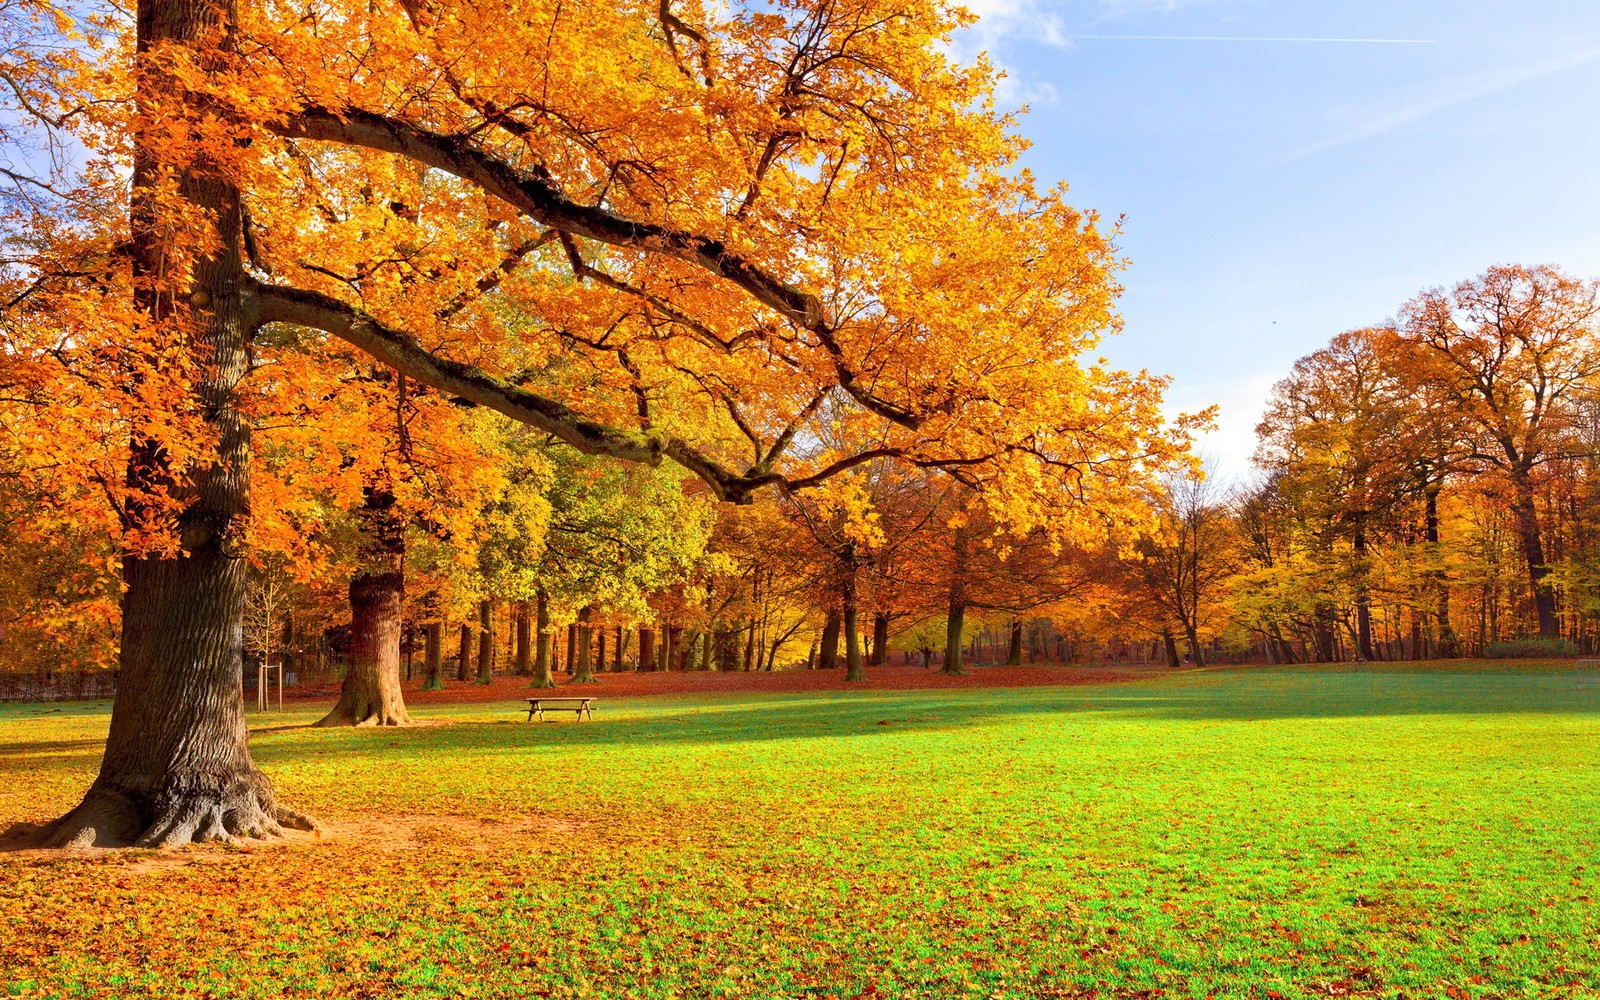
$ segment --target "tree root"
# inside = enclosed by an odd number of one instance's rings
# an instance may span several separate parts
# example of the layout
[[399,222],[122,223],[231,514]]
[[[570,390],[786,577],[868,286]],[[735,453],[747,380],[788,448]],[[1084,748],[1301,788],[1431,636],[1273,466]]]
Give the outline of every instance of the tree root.
[[382,698],[366,704],[350,705],[343,699],[325,716],[312,725],[321,728],[364,727],[394,727],[410,725],[411,720],[402,702],[397,699],[390,702]]
[[319,827],[311,817],[275,803],[268,781],[257,770],[237,776],[222,789],[169,789],[148,800],[121,790],[98,784],[92,787],[78,807],[36,832],[40,846],[48,848],[125,847],[164,849],[190,843],[235,843],[243,839],[268,840],[282,837],[286,829],[315,832]]

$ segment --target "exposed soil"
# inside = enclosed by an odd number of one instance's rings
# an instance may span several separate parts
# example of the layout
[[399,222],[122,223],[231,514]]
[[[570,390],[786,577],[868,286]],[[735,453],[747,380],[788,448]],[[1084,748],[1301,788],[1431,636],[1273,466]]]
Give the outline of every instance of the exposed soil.
[[[965,676],[948,676],[935,669],[899,666],[868,668],[869,680],[861,683],[846,683],[844,670],[794,670],[770,672],[635,672],[598,674],[594,684],[573,684],[567,675],[557,675],[558,689],[562,694],[591,694],[597,697],[641,697],[690,693],[740,692],[786,692],[1071,686],[1123,682],[1169,672],[1165,669],[1133,665],[1100,667],[1030,665],[975,667]],[[448,680],[444,691],[422,691],[420,678],[403,684],[406,703],[416,705],[506,701],[531,696],[528,677],[497,676],[490,685]],[[338,694],[338,685],[331,683],[290,689],[288,696],[290,701],[334,700]]]

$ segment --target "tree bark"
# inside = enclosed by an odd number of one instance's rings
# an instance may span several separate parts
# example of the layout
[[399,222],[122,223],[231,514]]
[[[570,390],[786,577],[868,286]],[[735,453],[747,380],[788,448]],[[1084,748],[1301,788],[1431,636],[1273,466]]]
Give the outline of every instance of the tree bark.
[[470,670],[472,649],[471,626],[464,623],[459,628],[459,642],[457,658],[457,681],[464,682],[469,680],[471,675]]
[[592,615],[592,607],[586,606],[579,610],[576,628],[576,651],[574,683],[592,683],[597,682],[593,671],[592,648],[592,629],[590,623]]
[[836,669],[838,662],[838,649],[842,620],[840,614],[837,610],[830,610],[826,617],[821,639],[821,648],[819,664],[820,669]]
[[535,617],[536,647],[533,680],[529,686],[539,688],[552,688],[556,686],[553,674],[549,605],[548,596],[543,590],[536,592],[535,607]]
[[1171,632],[1163,632],[1163,641],[1169,668],[1178,668],[1182,666],[1182,659],[1175,638]]
[[1560,639],[1559,626],[1555,611],[1555,596],[1547,580],[1549,569],[1545,562],[1542,540],[1542,534],[1532,487],[1526,472],[1514,471],[1512,511],[1520,544],[1525,557],[1539,635],[1543,639]]
[[858,623],[857,592],[855,568],[852,564],[848,569],[843,585],[842,599],[847,669],[846,682],[856,682],[868,680],[864,667]]
[[[215,433],[215,451],[183,483],[173,481],[162,445],[135,434],[128,474],[134,488],[166,485],[181,506],[176,523],[180,550],[176,555],[123,555],[123,624],[117,690],[99,774],[78,806],[40,832],[50,846],[170,846],[188,842],[278,835],[284,826],[313,830],[312,820],[277,804],[267,778],[254,766],[247,745],[242,684],[245,562],[240,553],[249,505],[249,423],[239,410],[236,389],[249,371],[249,336],[241,290],[250,282],[241,259],[241,196],[219,167],[206,161],[164,164],[157,148],[165,120],[150,134],[140,128],[133,140],[131,225],[135,309],[154,324],[183,324],[180,343],[190,348],[200,375],[193,387],[195,406]],[[187,89],[147,57],[152,46],[166,42],[193,50],[202,66],[211,61],[202,45],[231,26],[231,6],[205,0],[140,0],[136,13],[136,58],[142,68],[135,97],[141,113],[153,114]],[[175,167],[178,198],[212,231],[194,243],[215,243],[215,255],[197,260],[187,276],[172,269],[185,255],[165,237],[167,217],[153,193]]]
[[1007,666],[1020,666],[1022,661],[1023,633],[1023,625],[1021,619],[1017,617],[1013,617],[1010,623],[1010,630],[1007,661]]
[[754,660],[757,643],[756,624],[752,618],[747,624],[746,631],[746,639],[742,662],[742,671],[749,672],[755,667]]
[[362,569],[349,583],[351,659],[341,689],[340,699],[331,711],[315,725],[322,727],[357,725],[403,725],[410,722],[403,700],[399,669],[404,593],[404,528],[393,513],[394,496],[385,489],[369,487],[360,516],[363,523]]
[[874,613],[873,627],[872,654],[870,660],[870,665],[887,665],[889,654],[889,635],[890,617],[889,612],[879,612]]
[[1442,557],[1438,550],[1440,538],[1439,529],[1438,502],[1439,484],[1434,484],[1425,491],[1425,537],[1430,547],[1430,558],[1435,566],[1429,573],[1435,594],[1435,611],[1437,619],[1437,655],[1441,658],[1457,658],[1460,654],[1460,645],[1450,620],[1451,602],[1449,582],[1442,565]]
[[967,598],[966,578],[968,561],[968,545],[965,527],[955,529],[952,546],[953,557],[947,608],[947,623],[944,662],[940,672],[950,675],[962,675],[966,673],[963,663],[964,620]]
[[442,665],[442,624],[434,621],[425,626],[425,663],[424,668],[425,678],[423,689],[428,691],[444,689]]
[[489,685],[493,678],[492,669],[494,649],[494,638],[492,628],[492,601],[484,600],[479,603],[479,633],[476,684]]
[[518,676],[529,676],[532,672],[532,630],[529,609],[525,601],[519,601],[516,606],[515,621],[515,671]]
[[639,651],[638,670],[643,671],[652,671],[656,670],[655,635],[653,628],[641,625],[638,631]]
[[1371,600],[1368,582],[1368,549],[1365,522],[1365,513],[1357,514],[1353,537],[1353,549],[1356,562],[1355,571],[1355,600],[1357,619],[1357,659],[1364,662],[1373,661]]
[[403,699],[399,670],[404,594],[404,527],[393,513],[394,497],[386,490],[369,488],[361,515],[364,532],[362,559],[364,568],[349,583],[351,660],[342,685],[340,698],[331,711],[315,724],[320,727],[380,725],[395,726],[410,723]]

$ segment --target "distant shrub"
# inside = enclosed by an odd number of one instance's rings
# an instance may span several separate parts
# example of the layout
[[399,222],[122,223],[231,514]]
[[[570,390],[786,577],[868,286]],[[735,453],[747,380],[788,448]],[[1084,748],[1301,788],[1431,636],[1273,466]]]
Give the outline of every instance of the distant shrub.
[[1574,643],[1559,639],[1528,638],[1487,644],[1484,648],[1484,656],[1493,659],[1528,658],[1548,658],[1571,657],[1579,655],[1580,650]]

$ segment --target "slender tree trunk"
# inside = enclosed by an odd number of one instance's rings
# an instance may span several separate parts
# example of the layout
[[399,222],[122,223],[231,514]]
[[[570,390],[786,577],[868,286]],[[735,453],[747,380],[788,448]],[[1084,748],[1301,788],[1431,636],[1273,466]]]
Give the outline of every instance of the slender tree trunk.
[[459,641],[457,659],[457,674],[456,679],[460,682],[464,682],[470,679],[471,675],[472,651],[472,636],[470,624],[463,623],[459,629]]
[[423,690],[428,691],[444,689],[442,661],[442,622],[432,622],[424,627],[425,641],[424,673],[425,677]]
[[1358,661],[1373,662],[1371,598],[1368,583],[1368,550],[1364,512],[1357,516],[1353,537],[1353,549],[1356,562],[1355,571],[1355,600],[1357,620],[1356,640]]
[[487,685],[492,683],[493,675],[492,671],[494,647],[494,640],[492,628],[492,601],[484,600],[479,603],[479,635],[476,684]]
[[747,623],[745,640],[745,646],[742,659],[742,670],[749,673],[754,667],[754,660],[756,645],[756,626],[753,619]]
[[1185,634],[1195,666],[1201,667],[1205,665],[1205,658],[1203,654],[1203,648],[1196,628],[1192,621],[1185,624]]
[[656,667],[655,638],[654,630],[648,626],[640,626],[638,633],[639,652],[638,669],[642,671],[654,671]]
[[533,678],[530,686],[537,688],[552,688],[556,686],[553,674],[552,653],[552,639],[548,595],[541,589],[536,594],[534,619],[535,641],[535,658]]
[[1440,534],[1439,529],[1438,500],[1440,485],[1435,483],[1425,491],[1425,536],[1430,548],[1430,558],[1434,564],[1428,575],[1432,581],[1435,599],[1435,612],[1437,620],[1437,655],[1441,658],[1455,658],[1460,656],[1460,644],[1450,620],[1451,593],[1447,575],[1442,565],[1442,555],[1439,551]]
[[661,655],[662,669],[669,672],[673,670],[673,656],[674,652],[673,629],[668,623],[663,623],[662,630]]
[[944,661],[941,673],[952,675],[966,674],[963,663],[964,620],[967,598],[967,589],[968,542],[965,527],[955,529],[952,546],[953,556],[947,607],[947,624]]
[[596,681],[593,671],[592,654],[592,631],[590,623],[593,608],[586,606],[580,609],[576,626],[576,668],[574,678],[575,683],[592,683]]
[[889,638],[890,616],[888,612],[879,611],[874,614],[873,625],[872,654],[870,660],[870,665],[887,665],[889,656]]
[[519,601],[516,606],[515,623],[515,671],[518,676],[530,676],[533,668],[532,661],[532,625],[529,607],[525,601]]
[[1010,623],[1009,646],[1008,645],[1007,666],[1020,666],[1022,661],[1023,631],[1023,625],[1020,618],[1013,617]]
[[858,622],[857,596],[854,566],[848,571],[843,588],[843,624],[845,641],[847,669],[846,682],[867,681],[867,675],[864,668]]
[[[284,825],[311,830],[311,820],[277,804],[267,778],[255,767],[247,746],[242,683],[245,561],[240,555],[249,507],[249,422],[238,409],[236,390],[249,371],[243,291],[249,282],[240,253],[242,207],[239,192],[218,166],[205,160],[172,165],[179,199],[211,231],[191,243],[214,245],[214,256],[197,260],[187,275],[171,270],[185,256],[165,236],[174,206],[158,207],[153,193],[169,175],[157,149],[168,122],[182,120],[169,115],[151,134],[142,129],[133,136],[131,243],[135,309],[149,321],[186,327],[171,343],[189,349],[200,372],[192,401],[215,435],[214,452],[202,458],[185,482],[174,481],[162,446],[135,433],[128,476],[135,489],[167,484],[181,509],[177,516],[178,554],[124,555],[118,685],[99,774],[79,805],[40,832],[50,846],[121,845],[164,847],[188,842],[277,835]],[[140,110],[153,115],[189,90],[146,55],[156,43],[196,50],[202,68],[210,61],[200,44],[231,27],[232,7],[203,0],[140,0],[136,13],[136,51],[142,70],[135,96]],[[146,513],[136,501],[129,513]]]
[[819,669],[836,669],[838,664],[838,651],[842,620],[838,610],[830,610],[827,615],[821,637],[821,647],[819,663]]

